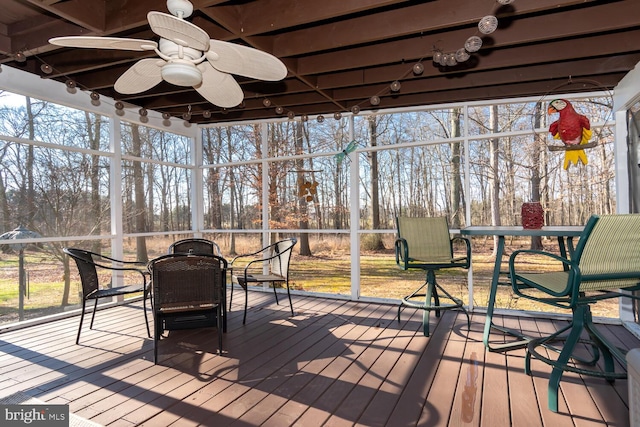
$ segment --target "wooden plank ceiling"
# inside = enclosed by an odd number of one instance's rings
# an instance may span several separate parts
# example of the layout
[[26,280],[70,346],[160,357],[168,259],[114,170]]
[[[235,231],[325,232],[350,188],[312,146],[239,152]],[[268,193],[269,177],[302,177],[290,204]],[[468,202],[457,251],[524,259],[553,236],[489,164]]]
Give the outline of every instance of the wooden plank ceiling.
[[[211,38],[247,45],[272,53],[286,64],[289,74],[282,82],[263,82],[236,76],[245,94],[244,102],[236,107],[224,110],[207,102],[195,90],[163,82],[148,91],[133,95],[121,95],[112,88],[117,78],[139,59],[156,56],[154,52],[60,48],[47,43],[50,37],[73,35],[115,36],[159,40],[147,24],[146,13],[153,10],[168,12],[163,0],[0,0],[0,64],[61,81],[74,80],[80,88],[145,108],[181,116],[190,109],[192,122],[201,123],[321,114],[332,119],[335,113],[347,113],[356,105],[360,110],[411,106],[460,101],[525,96],[540,96],[554,93],[611,89],[640,59],[640,2],[636,0],[599,1],[589,0],[514,0],[511,4],[503,5],[494,0],[340,0],[306,1],[282,0],[193,0],[194,14],[187,19],[206,31]],[[432,59],[434,52],[455,52],[474,34],[482,37],[484,46],[467,61],[453,66],[437,66]],[[478,21],[487,14],[498,17],[498,30],[486,36],[478,31]],[[53,72],[46,75],[41,68],[43,64],[51,65]],[[371,104],[372,95],[381,98],[378,107]],[[413,71],[418,62],[425,68],[420,74]],[[390,89],[395,81],[401,83],[398,92]],[[16,61],[19,53],[26,55],[26,62]],[[265,98],[272,103],[265,107]]]

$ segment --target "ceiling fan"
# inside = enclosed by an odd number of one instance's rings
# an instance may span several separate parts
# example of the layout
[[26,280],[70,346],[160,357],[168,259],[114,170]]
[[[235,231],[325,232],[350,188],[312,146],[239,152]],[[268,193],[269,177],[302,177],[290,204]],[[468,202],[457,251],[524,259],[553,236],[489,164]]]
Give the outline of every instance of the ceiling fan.
[[147,18],[152,31],[160,36],[159,43],[149,40],[126,38],[90,36],[76,36],[58,37],[48,40],[52,44],[67,47],[110,49],[141,51],[154,51],[160,58],[147,58],[139,60],[117,79],[114,89],[121,94],[133,94],[143,92],[157,85],[163,80],[178,86],[191,86],[210,103],[225,108],[231,108],[241,103],[244,97],[243,92],[236,80],[229,74],[234,74],[266,81],[277,81],[286,77],[287,70],[284,64],[275,56],[253,48],[209,38],[205,31],[184,19],[192,15],[193,6],[188,0],[167,0],[167,7],[171,14],[152,11],[148,13]]

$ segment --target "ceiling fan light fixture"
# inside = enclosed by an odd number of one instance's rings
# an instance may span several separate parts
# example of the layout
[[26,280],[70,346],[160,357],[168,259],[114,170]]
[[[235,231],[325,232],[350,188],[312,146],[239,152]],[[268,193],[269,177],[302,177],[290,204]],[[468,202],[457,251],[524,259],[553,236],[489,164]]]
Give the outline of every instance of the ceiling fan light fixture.
[[174,85],[187,87],[200,85],[202,82],[202,74],[193,63],[183,61],[173,61],[175,62],[170,62],[164,65],[161,70],[161,75],[164,80]]

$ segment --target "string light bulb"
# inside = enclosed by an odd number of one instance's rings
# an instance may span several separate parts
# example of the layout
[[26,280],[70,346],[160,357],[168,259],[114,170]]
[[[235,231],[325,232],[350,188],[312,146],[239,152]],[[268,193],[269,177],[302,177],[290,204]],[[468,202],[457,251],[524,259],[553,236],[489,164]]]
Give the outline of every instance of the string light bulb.
[[351,109],[352,114],[356,115],[360,113],[361,110],[359,106],[357,105],[353,105]]
[[380,100],[379,96],[375,95],[370,98],[370,104],[374,106],[376,106],[380,104]]
[[419,75],[423,73],[424,71],[424,65],[421,63],[419,62],[415,64],[414,65],[412,69],[415,75]]
[[203,116],[203,118],[208,119],[211,117],[211,112],[208,110],[204,110],[202,114]]
[[53,72],[53,68],[48,64],[42,64],[40,67],[41,71],[46,74],[50,74]]
[[25,54],[23,52],[19,52],[17,53],[16,53],[15,57],[14,57],[16,61],[20,63],[24,63],[26,60],[27,59]]
[[162,118],[165,120],[169,120],[171,117],[170,113],[166,112],[163,112],[162,114]]
[[319,115],[318,117],[317,115],[317,122],[320,123],[324,122],[325,118],[323,115]]
[[269,107],[271,106],[271,102],[268,98],[264,98],[266,99],[263,99],[263,105],[268,108]]
[[480,20],[478,24],[478,28],[480,32],[487,35],[492,33],[496,30],[498,25],[498,21],[496,17],[492,15],[489,15],[484,17]]
[[339,120],[343,117],[342,116],[341,112],[338,112],[334,113],[334,118],[335,120]]
[[390,86],[391,91],[396,92],[398,92],[401,88],[401,83],[397,80],[393,82],[392,82]]
[[90,96],[91,100],[96,101],[98,101],[100,98],[100,94],[94,91],[90,93]]

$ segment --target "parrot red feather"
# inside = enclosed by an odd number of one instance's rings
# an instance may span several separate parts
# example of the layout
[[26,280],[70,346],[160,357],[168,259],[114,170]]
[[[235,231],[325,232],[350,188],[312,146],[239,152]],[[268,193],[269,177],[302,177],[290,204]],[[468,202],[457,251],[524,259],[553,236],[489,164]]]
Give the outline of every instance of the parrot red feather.
[[[568,145],[583,145],[587,143],[591,136],[590,124],[589,119],[585,116],[576,112],[572,105],[569,101],[562,99],[553,100],[549,105],[548,114],[559,113],[560,118],[550,125],[549,130],[555,139],[559,139],[564,143]],[[572,150],[566,152],[565,156],[564,169],[568,169],[570,164],[577,164],[580,160],[585,166],[588,162],[584,150]]]

